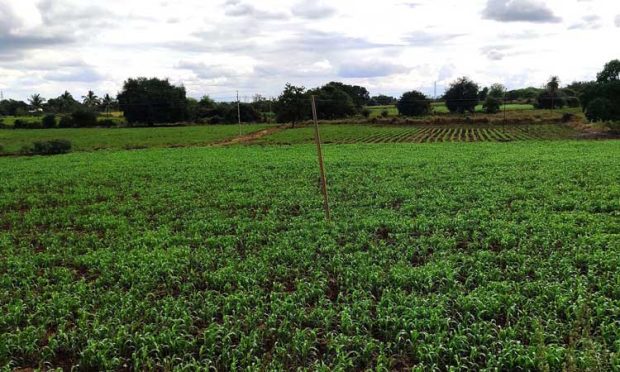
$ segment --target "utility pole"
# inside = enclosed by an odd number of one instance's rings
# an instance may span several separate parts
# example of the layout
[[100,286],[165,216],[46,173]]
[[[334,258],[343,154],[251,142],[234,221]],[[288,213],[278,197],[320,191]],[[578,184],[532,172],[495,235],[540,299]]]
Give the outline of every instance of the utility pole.
[[239,93],[237,89],[237,106],[238,116],[239,132],[240,137],[242,133],[241,123],[240,110],[240,108]]
[[436,100],[437,100],[437,83],[435,80],[434,85],[434,94],[433,99]]
[[312,110],[313,118],[315,126],[315,139],[317,150],[320,171],[321,185],[321,190],[323,195],[324,201],[324,208],[326,220],[329,221],[330,217],[329,203],[328,199],[327,182],[325,172],[322,152],[317,113],[315,100],[315,96],[312,94]]

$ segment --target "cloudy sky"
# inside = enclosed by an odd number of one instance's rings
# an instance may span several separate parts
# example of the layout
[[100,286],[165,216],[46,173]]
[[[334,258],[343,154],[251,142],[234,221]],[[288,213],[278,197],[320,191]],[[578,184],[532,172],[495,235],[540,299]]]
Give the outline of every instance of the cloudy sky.
[[592,79],[607,61],[620,57],[620,0],[393,0],[371,1],[347,0],[185,0],[165,1],[141,0],[0,0],[0,87],[5,97],[23,99],[35,92],[49,98],[57,96],[66,89],[80,97],[90,88],[98,94],[117,93],[126,78],[141,76],[169,77],[174,83],[184,84],[190,96],[210,95],[218,99],[231,100],[238,89],[243,99],[257,93],[267,96],[277,95],[286,82],[313,87],[334,80],[364,85],[374,94],[382,93],[396,95],[413,88],[432,95],[435,81],[440,92],[455,77],[466,75],[483,84],[499,82],[511,88],[542,84],[551,74],[558,74],[565,84],[575,80]]

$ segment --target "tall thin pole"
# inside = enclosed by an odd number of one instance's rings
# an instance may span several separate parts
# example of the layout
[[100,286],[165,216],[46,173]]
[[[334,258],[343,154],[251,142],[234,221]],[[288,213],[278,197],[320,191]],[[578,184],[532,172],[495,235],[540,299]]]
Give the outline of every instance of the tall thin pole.
[[317,113],[316,106],[315,97],[316,96],[312,95],[312,110],[313,118],[315,126],[315,139],[319,164],[321,181],[321,190],[323,195],[324,201],[324,208],[326,220],[329,221],[330,217],[329,203],[328,198],[327,183],[324,166],[319,129]]
[[243,134],[242,133],[241,121],[240,112],[240,108],[239,93],[237,89],[237,105],[238,117],[239,131],[239,135]]
[[504,90],[503,101],[503,117],[504,115],[503,124],[503,130],[505,133],[505,130],[507,122],[506,112],[507,106],[506,93]]

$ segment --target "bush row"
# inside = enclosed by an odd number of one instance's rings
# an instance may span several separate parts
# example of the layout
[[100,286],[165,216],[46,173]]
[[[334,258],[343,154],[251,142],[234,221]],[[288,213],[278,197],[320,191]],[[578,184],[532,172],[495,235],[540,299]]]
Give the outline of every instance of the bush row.
[[0,118],[0,129],[41,129],[64,128],[79,128],[102,127],[114,127],[119,126],[117,122],[111,119],[98,120],[96,113],[89,111],[76,111],[70,115],[62,116],[58,119],[55,115],[51,114],[46,115],[39,121],[29,121],[21,119],[17,119],[12,126],[5,124]]
[[63,139],[52,139],[54,140],[41,141],[37,141],[33,142],[31,146],[24,146],[20,151],[22,155],[49,155],[64,154],[70,152],[72,148],[72,144],[69,140]]

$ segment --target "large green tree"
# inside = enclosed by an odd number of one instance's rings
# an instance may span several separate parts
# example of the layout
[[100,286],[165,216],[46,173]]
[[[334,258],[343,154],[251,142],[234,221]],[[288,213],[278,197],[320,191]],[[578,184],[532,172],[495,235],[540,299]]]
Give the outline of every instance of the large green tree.
[[449,88],[444,95],[446,105],[450,112],[455,113],[474,112],[479,101],[478,98],[479,85],[466,77],[461,77],[451,84]]
[[620,80],[620,60],[614,59],[606,64],[601,72],[597,74],[597,82],[602,83]]
[[310,91],[310,95],[314,95],[315,97],[317,108],[317,115],[319,119],[326,120],[340,119],[355,115],[357,110],[353,99],[349,94],[337,85],[331,83],[321,87]]
[[56,98],[50,99],[46,102],[46,107],[48,111],[56,113],[71,113],[81,108],[82,105],[76,100],[73,97],[67,90],[63,94]]
[[597,81],[586,84],[584,84],[580,97],[580,101],[587,118],[591,121],[601,121],[605,122],[612,121],[620,121],[620,80],[618,77],[618,60],[613,60],[606,64],[603,70],[597,76]]
[[399,100],[396,105],[398,110],[401,115],[408,116],[419,116],[428,114],[430,111],[430,100],[423,93],[414,90],[409,92],[404,93]]
[[310,101],[309,96],[304,86],[295,86],[289,83],[287,83],[283,91],[276,101],[275,109],[276,115],[276,120],[281,123],[291,122],[294,128],[296,123],[309,118],[311,114]]
[[369,92],[365,87],[354,85],[350,85],[339,82],[330,82],[323,87],[333,87],[342,91],[343,91],[350,96],[354,104],[355,108],[359,111],[365,106],[369,104],[371,99]]
[[188,115],[188,105],[185,88],[181,86],[175,86],[170,83],[168,79],[148,78],[141,77],[139,78],[131,78],[124,82],[123,90],[118,94],[119,107],[123,112],[125,117],[130,124],[139,123],[151,125],[158,123],[170,123],[179,122],[187,119]]

